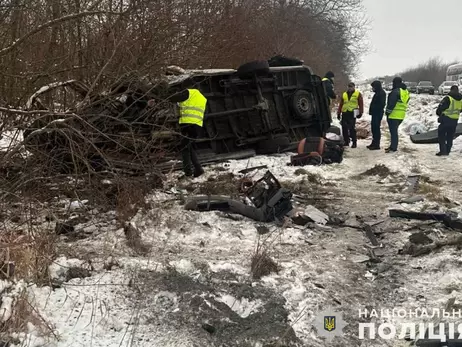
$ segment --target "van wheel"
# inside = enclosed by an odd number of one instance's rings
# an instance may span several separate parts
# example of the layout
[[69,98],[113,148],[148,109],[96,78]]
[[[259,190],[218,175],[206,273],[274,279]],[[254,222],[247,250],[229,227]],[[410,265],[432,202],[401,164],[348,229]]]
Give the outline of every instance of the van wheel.
[[253,77],[253,75],[261,76],[265,76],[269,74],[270,70],[270,67],[267,61],[254,61],[242,65],[238,68],[237,73],[238,77],[242,79],[247,79]]
[[305,120],[311,119],[314,113],[314,109],[313,98],[312,94],[307,91],[303,90],[297,90],[293,96],[292,101],[292,107],[295,114],[297,118]]

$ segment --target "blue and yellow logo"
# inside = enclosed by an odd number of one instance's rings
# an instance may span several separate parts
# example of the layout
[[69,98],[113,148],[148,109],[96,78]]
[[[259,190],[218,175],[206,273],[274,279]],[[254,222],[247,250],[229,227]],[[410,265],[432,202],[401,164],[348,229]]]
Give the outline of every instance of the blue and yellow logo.
[[334,330],[335,330],[336,326],[336,317],[334,316],[324,316],[324,328],[325,330],[330,332]]

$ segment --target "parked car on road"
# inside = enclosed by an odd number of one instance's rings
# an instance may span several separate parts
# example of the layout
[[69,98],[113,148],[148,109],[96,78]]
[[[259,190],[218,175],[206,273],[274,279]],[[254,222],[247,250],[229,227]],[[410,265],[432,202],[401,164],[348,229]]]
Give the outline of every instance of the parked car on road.
[[444,81],[438,88],[438,93],[441,95],[445,95],[449,93],[450,89],[453,85],[458,85],[458,82],[456,81]]
[[415,82],[407,82],[406,84],[410,93],[416,93],[417,91],[417,83]]
[[427,93],[433,96],[435,89],[433,85],[432,82],[428,81],[420,81],[417,86],[416,90],[417,94],[423,93]]

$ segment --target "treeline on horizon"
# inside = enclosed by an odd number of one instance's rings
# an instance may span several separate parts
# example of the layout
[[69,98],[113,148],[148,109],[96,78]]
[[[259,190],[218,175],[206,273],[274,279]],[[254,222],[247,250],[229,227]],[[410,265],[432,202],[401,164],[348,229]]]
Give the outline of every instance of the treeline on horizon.
[[405,81],[410,82],[431,81],[436,88],[443,82],[446,80],[446,74],[448,66],[459,63],[458,60],[449,61],[451,62],[444,61],[439,57],[433,57],[428,60],[415,66],[393,75],[389,75],[380,77],[376,77],[375,79],[385,80],[385,83],[391,83],[394,77],[399,76]]

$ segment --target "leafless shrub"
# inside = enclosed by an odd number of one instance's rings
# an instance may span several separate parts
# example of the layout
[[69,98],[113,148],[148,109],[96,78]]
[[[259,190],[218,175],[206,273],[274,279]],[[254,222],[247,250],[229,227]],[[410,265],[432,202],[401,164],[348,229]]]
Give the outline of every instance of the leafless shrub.
[[252,257],[251,264],[251,270],[253,279],[259,279],[272,273],[277,273],[280,271],[280,267],[278,265],[269,255],[266,250],[258,249]]
[[23,279],[39,284],[44,284],[49,283],[48,266],[52,263],[55,251],[54,248],[55,236],[50,234],[38,232],[30,235],[26,235],[18,233],[11,232],[0,235],[0,243],[1,247],[0,254],[2,264],[14,264],[14,275],[16,278]]

